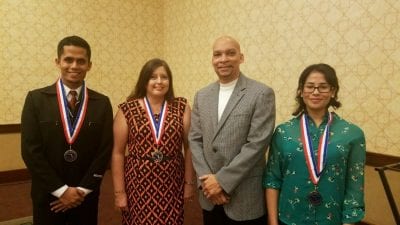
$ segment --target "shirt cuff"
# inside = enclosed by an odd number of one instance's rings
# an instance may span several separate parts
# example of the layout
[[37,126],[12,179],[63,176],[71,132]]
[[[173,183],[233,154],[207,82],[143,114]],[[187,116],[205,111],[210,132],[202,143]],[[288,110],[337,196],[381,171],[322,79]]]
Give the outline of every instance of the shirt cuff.
[[81,187],[77,187],[78,189],[83,191],[85,194],[85,196],[92,192],[92,190]]
[[58,198],[60,198],[65,191],[66,191],[68,187],[67,185],[63,185],[63,186],[59,188],[51,193],[52,195]]
[[[68,187],[67,185],[63,185],[63,186],[59,188],[55,191],[51,193],[54,196],[58,198],[60,198],[67,189]],[[76,187],[80,190],[84,192],[85,196],[90,193],[92,192],[92,190],[81,187]]]

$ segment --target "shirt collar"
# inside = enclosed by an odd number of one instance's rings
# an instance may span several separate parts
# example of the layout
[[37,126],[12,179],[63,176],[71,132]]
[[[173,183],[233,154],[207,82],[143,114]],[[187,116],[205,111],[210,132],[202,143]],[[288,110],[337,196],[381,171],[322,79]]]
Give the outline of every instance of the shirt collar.
[[71,90],[75,90],[77,92],[77,96],[80,96],[81,88],[82,90],[82,85],[80,86],[76,89],[71,89],[64,84],[63,84],[66,96],[67,95],[68,97],[68,95]]

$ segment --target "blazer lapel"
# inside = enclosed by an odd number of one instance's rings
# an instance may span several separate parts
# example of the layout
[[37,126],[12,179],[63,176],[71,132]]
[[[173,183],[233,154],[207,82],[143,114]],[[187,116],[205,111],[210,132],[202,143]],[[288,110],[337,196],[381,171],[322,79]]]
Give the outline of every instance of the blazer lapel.
[[[214,134],[214,139],[220,130],[235,107],[240,101],[244,95],[245,93],[246,85],[246,81],[244,75],[240,74],[238,81],[234,90],[221,116],[221,118],[219,122],[217,122],[217,127]],[[218,111],[218,105],[215,110]],[[218,94],[217,92],[217,96],[218,98]],[[215,120],[218,121],[218,120],[219,119]]]
[[[218,122],[218,104],[214,104],[210,104],[205,108],[209,108],[209,116],[211,116],[212,120],[212,130],[216,130]],[[219,93],[219,84],[220,83],[216,82],[211,89],[209,93],[208,100],[210,103],[216,102],[218,103]]]
[[56,83],[54,83],[54,84],[43,89],[42,92],[43,93],[45,94],[47,100],[46,100],[48,105],[46,106],[50,109],[54,109],[59,117],[59,119],[61,119],[61,115],[59,111],[59,107],[57,97]]

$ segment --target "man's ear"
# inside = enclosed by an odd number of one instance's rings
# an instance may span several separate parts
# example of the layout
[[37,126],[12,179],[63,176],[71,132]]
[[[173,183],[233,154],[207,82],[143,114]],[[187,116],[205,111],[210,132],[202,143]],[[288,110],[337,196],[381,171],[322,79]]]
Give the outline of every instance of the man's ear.
[[88,70],[86,71],[90,71],[90,70],[92,66],[92,62],[90,61],[89,60],[88,66]]
[[54,63],[55,61],[56,66],[59,67],[60,66],[60,62],[59,58],[55,58]]

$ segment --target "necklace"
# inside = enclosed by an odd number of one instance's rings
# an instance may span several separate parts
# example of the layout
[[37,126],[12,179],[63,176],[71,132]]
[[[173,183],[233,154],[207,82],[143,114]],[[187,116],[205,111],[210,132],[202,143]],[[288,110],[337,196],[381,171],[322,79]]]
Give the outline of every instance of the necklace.
[[154,113],[153,116],[156,122],[160,122],[159,121],[160,114],[158,113]]

